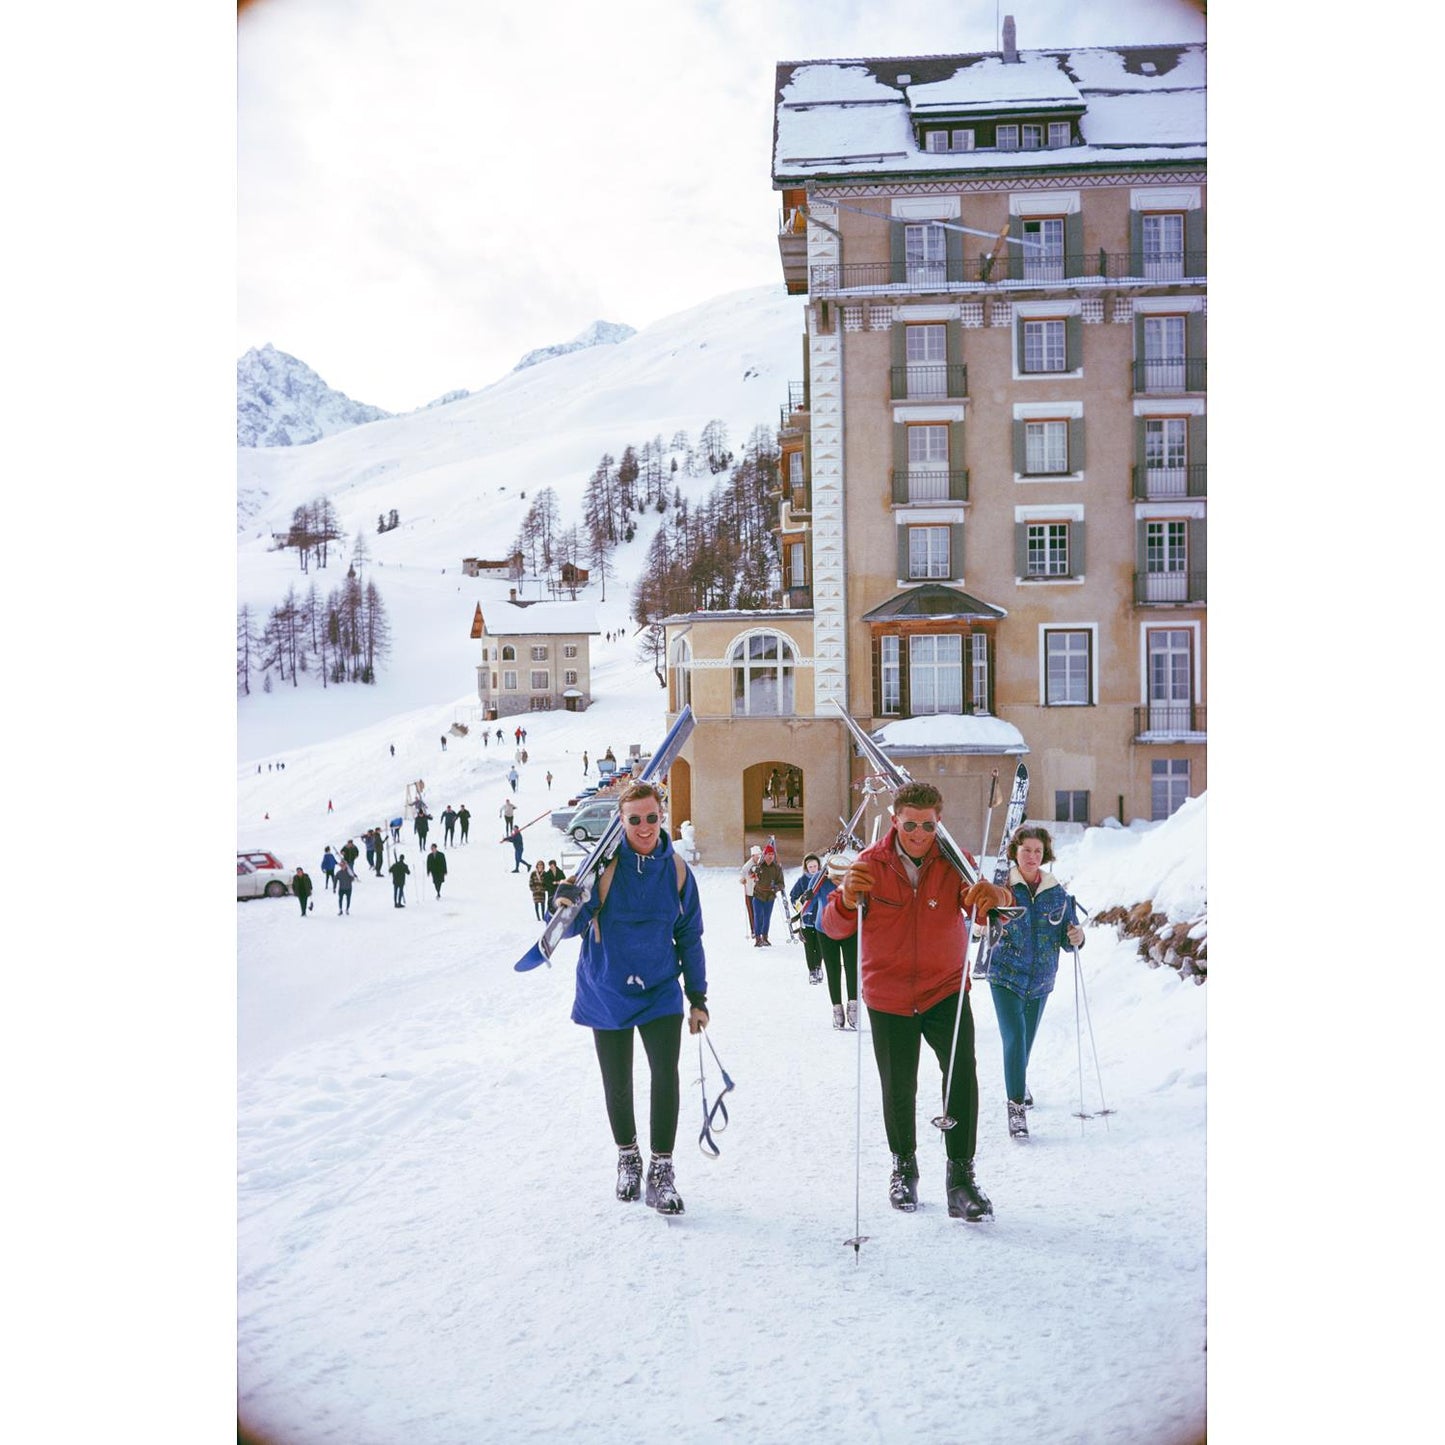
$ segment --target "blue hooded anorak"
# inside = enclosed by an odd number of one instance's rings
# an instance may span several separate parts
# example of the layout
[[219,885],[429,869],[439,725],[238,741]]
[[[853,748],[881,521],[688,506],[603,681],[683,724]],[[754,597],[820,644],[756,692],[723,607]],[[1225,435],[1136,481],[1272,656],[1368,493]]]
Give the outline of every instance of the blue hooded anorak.
[[616,862],[604,905],[599,909],[596,891],[577,912],[565,936],[582,935],[572,1019],[578,1024],[595,1029],[623,1029],[684,1012],[684,993],[700,998],[707,992],[702,916],[697,882],[689,869],[679,892],[673,844],[666,833],[660,833],[652,854],[640,855],[623,839],[615,855]]
[[1043,871],[1036,891],[1031,892],[1016,866],[1010,868],[1009,884],[1016,903],[1026,911],[1006,925],[989,956],[989,981],[1027,999],[1047,995],[1055,986],[1060,948],[1066,944],[1065,930],[1078,921],[1073,899],[1051,873]]

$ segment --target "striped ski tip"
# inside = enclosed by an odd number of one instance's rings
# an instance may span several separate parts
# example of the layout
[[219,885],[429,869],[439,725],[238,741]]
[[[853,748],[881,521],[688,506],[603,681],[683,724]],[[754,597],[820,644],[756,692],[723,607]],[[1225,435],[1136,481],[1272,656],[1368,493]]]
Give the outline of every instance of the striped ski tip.
[[550,960],[541,948],[540,943],[536,943],[529,950],[525,956],[514,965],[514,970],[520,972],[530,971],[545,963],[550,967]]

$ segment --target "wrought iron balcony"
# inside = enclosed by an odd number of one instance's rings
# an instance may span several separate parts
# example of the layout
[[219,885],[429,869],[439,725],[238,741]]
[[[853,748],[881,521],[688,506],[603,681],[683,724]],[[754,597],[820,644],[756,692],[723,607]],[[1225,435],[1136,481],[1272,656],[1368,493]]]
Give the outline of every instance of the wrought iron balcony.
[[890,368],[891,387],[890,394],[892,400],[941,400],[967,397],[967,366],[960,363],[914,363]]
[[1176,741],[1185,738],[1192,740],[1207,736],[1206,707],[1202,704],[1183,702],[1163,702],[1144,705],[1134,708],[1134,740],[1148,742]]
[[1145,359],[1132,362],[1132,385],[1135,395],[1171,395],[1205,392],[1207,362],[1202,356],[1170,359]]
[[1134,575],[1134,601],[1136,606],[1172,606],[1201,604],[1206,601],[1206,573],[1188,571],[1136,571]]
[[1133,466],[1132,471],[1131,501],[1149,501],[1206,497],[1206,463],[1181,466]]
[[795,411],[806,411],[808,407],[808,395],[806,383],[802,381],[788,381],[788,405]]
[[889,499],[893,506],[921,505],[968,502],[968,471],[913,468],[901,468],[890,471]]
[[1010,247],[997,258],[980,255],[935,262],[886,261],[817,264],[808,269],[809,290],[817,296],[851,293],[935,292],[963,288],[990,288],[1048,285],[1146,285],[1203,283],[1207,276],[1205,251],[1163,252],[1098,251],[1084,254],[1057,254],[1041,256]]

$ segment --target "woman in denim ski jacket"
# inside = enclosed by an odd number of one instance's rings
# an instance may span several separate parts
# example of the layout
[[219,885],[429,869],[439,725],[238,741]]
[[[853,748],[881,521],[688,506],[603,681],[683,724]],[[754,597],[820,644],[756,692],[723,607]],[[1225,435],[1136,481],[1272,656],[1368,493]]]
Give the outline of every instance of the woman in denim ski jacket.
[[1025,1109],[1033,1101],[1027,1087],[1027,1065],[1044,1007],[1055,983],[1060,949],[1065,939],[1075,949],[1083,946],[1084,934],[1078,923],[1074,900],[1044,865],[1054,860],[1050,835],[1044,827],[1028,826],[1016,830],[1006,851],[1011,864],[1009,886],[1023,913],[1006,924],[989,957],[989,981],[1002,1041],[1010,1137],[1021,1139],[1029,1137]]

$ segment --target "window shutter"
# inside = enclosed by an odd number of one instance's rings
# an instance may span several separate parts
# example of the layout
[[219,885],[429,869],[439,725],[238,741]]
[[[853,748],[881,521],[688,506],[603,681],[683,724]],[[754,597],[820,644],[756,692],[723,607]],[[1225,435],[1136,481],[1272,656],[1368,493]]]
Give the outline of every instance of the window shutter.
[[1192,465],[1205,465],[1207,461],[1206,452],[1206,418],[1202,415],[1189,417],[1187,424],[1187,462]]
[[881,638],[876,633],[871,640],[872,668],[872,716],[878,717],[883,715],[882,692],[882,675]]
[[1014,337],[1016,360],[1016,369],[1021,374],[1025,373],[1024,318],[1016,315],[1014,323]]
[[1203,518],[1187,520],[1188,569],[1190,574],[1200,580],[1191,583],[1188,595],[1191,602],[1205,600],[1204,575],[1207,569],[1206,556],[1206,522]]
[[900,221],[889,224],[890,254],[892,278],[893,283],[902,283],[906,276],[906,244],[904,224]]
[[803,486],[809,511],[812,505],[811,482],[812,467],[811,462],[811,425],[804,429],[802,454],[803,458]]
[[1085,524],[1083,520],[1069,522],[1069,576],[1082,578],[1085,574]]
[[1136,362],[1143,362],[1145,358],[1145,340],[1144,325],[1145,319],[1143,315],[1136,312],[1134,320],[1134,357]]
[[893,428],[893,499],[896,505],[906,503],[908,499],[908,446],[907,427],[902,424],[895,424]]
[[1016,475],[1026,475],[1027,460],[1026,447],[1026,425],[1024,421],[1017,420],[1012,423],[1013,441],[1013,469]]
[[1078,370],[1083,366],[1082,351],[1082,319],[1080,315],[1073,315],[1065,318],[1066,358],[1066,368],[1070,371]]
[[947,374],[946,394],[951,398],[965,396],[966,392],[961,373],[956,375],[952,368],[962,366],[963,360],[962,329],[961,322],[954,320],[946,323],[946,340],[945,359],[950,369]]
[[906,717],[911,715],[910,677],[910,651],[907,637],[899,636],[900,715]]
[[1190,359],[1202,358],[1204,354],[1204,315],[1198,311],[1190,311],[1185,314],[1185,345],[1186,357]]
[[1014,529],[1015,575],[1019,578],[1027,577],[1027,523],[1016,523]]
[[1129,216],[1129,244],[1130,254],[1127,267],[1127,274],[1134,276],[1142,276],[1144,268],[1143,261],[1143,220],[1141,211],[1131,209]]
[[944,232],[945,241],[946,278],[949,284],[958,284],[964,280],[963,263],[963,233],[950,229]]
[[950,471],[962,471],[964,461],[964,423],[959,421],[948,423],[949,458],[948,463]]
[[[1136,416],[1134,424],[1134,461],[1136,466],[1142,470],[1145,466],[1146,460],[1146,428],[1147,418],[1140,416]],[[1189,440],[1192,448],[1192,432]]]
[[964,577],[964,532],[965,528],[963,523],[951,523],[949,527],[949,575],[951,579],[960,580]]
[[905,526],[898,526],[897,531],[897,558],[898,566],[897,575],[899,579],[904,580],[908,579],[910,575],[909,566],[909,529]]
[[1065,215],[1064,221],[1064,275],[1068,278],[1084,274],[1083,239],[1082,216],[1080,210]]
[[1136,522],[1136,570],[1141,576],[1147,571],[1147,520],[1141,519]]
[[895,323],[891,328],[891,365],[894,369],[891,373],[891,399],[896,400],[905,399],[908,395],[908,387],[906,370],[907,360],[907,327],[902,323]]
[[1084,419],[1081,417],[1068,419],[1068,467],[1071,472],[1081,472],[1085,467],[1084,435]]
[[1185,252],[1184,275],[1188,277],[1202,277],[1206,275],[1206,263],[1203,209],[1197,208],[1185,212],[1184,225],[1184,238]]
[[1009,216],[1009,244],[1007,248],[1008,269],[1007,274],[1009,279],[1018,280],[1023,278],[1023,248],[1021,244],[1023,237],[1023,218],[1019,216]]

